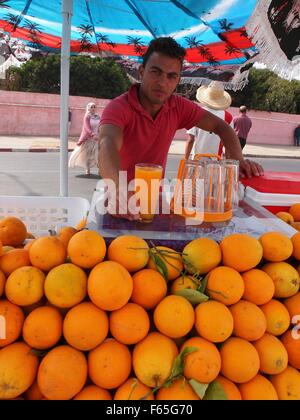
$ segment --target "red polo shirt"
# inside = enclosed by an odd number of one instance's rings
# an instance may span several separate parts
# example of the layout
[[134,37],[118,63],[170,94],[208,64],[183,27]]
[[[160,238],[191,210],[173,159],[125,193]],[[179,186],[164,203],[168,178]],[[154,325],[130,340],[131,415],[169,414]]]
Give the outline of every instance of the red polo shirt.
[[134,178],[134,168],[136,163],[145,163],[160,164],[165,168],[169,148],[176,131],[183,128],[189,129],[198,124],[205,112],[202,108],[191,101],[184,98],[178,95],[174,94],[165,102],[155,119],[143,108],[138,99],[137,90],[139,85],[133,85],[129,91],[114,99],[107,105],[102,114],[100,124],[110,124],[115,125],[121,128],[123,132],[123,143],[120,153],[120,160],[121,170],[126,170],[128,174],[128,181]]

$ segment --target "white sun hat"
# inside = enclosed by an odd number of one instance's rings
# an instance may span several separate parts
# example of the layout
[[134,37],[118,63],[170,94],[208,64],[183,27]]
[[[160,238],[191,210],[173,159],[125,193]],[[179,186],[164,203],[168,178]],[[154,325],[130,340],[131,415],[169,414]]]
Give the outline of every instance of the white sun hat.
[[225,91],[222,83],[217,81],[213,81],[207,86],[202,86],[198,88],[196,95],[196,99],[201,103],[208,106],[213,109],[218,110],[224,110],[228,108],[231,104],[232,100],[230,94]]

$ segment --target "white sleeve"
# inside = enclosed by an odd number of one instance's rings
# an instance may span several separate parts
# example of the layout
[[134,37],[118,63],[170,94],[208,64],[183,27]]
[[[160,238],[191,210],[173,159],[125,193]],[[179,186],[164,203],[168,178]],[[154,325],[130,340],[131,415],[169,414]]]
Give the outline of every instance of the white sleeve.
[[190,135],[196,136],[197,134],[197,129],[199,128],[195,127],[190,128],[192,129],[187,130],[187,134],[192,134]]

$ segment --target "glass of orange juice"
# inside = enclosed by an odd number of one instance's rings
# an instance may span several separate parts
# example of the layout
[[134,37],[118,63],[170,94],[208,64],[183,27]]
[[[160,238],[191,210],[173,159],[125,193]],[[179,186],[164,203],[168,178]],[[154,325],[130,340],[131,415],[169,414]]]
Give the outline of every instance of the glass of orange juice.
[[151,223],[154,217],[155,212],[157,204],[159,198],[160,182],[163,173],[163,169],[161,165],[143,163],[135,164],[135,190],[138,196],[140,203],[140,212],[141,220],[146,223]]

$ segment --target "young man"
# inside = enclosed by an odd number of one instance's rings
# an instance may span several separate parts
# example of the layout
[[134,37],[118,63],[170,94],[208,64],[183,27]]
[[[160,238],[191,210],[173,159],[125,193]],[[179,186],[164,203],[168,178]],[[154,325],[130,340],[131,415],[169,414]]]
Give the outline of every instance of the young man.
[[[180,80],[180,74],[185,53],[184,49],[174,39],[162,37],[152,40],[143,59],[143,63],[139,68],[141,84],[132,86],[128,92],[112,100],[104,110],[101,119],[99,141],[99,164],[100,174],[102,178],[114,180],[118,190],[119,170],[127,171],[129,181],[134,178],[135,163],[144,163],[161,164],[165,169],[168,151],[176,130],[183,128],[189,129],[195,126],[215,133],[222,138],[228,157],[239,160],[240,164],[240,171],[242,176],[260,176],[263,172],[262,167],[254,162],[244,160],[237,136],[227,123],[189,100],[173,94]],[[129,213],[121,216],[130,219],[137,219],[139,216],[134,216]]]
[[240,142],[241,148],[242,150],[245,146],[247,141],[248,134],[252,126],[252,122],[250,118],[246,115],[247,113],[247,109],[244,105],[239,108],[239,111],[240,115],[233,118],[233,123],[234,129],[238,137]]

